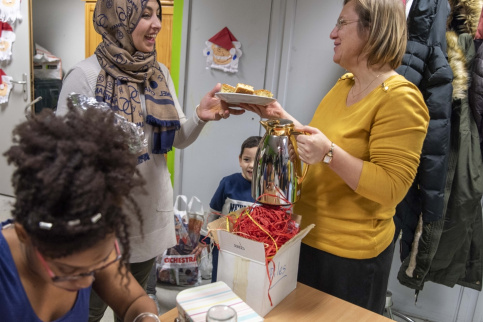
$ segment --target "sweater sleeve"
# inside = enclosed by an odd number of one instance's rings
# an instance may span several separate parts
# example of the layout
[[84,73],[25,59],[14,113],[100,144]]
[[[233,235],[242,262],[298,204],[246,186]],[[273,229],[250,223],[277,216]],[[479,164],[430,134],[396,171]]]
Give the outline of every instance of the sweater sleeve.
[[161,69],[166,77],[169,90],[173,98],[174,103],[177,110],[181,125],[180,130],[176,132],[174,143],[175,148],[181,149],[185,148],[194,142],[197,138],[201,132],[206,122],[202,121],[198,116],[195,109],[193,113],[192,117],[188,118],[185,115],[176,95],[176,90],[171,76],[166,66],[160,63]]
[[226,197],[224,186],[225,179],[224,177],[221,181],[210,202],[210,208],[220,213],[222,212],[222,210]]
[[370,160],[364,162],[360,180],[356,192],[365,197],[386,206],[394,207],[404,198],[416,175],[423,143],[427,131],[429,116],[427,108],[419,91],[411,83],[411,87],[403,86],[389,90],[387,99],[377,112],[371,129],[369,145]]

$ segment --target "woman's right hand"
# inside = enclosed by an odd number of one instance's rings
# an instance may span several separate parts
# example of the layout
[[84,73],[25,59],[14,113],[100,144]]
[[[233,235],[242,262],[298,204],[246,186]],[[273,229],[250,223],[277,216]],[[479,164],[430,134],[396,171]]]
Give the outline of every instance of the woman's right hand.
[[238,106],[244,109],[255,113],[262,118],[271,119],[285,119],[293,121],[294,126],[298,127],[303,126],[300,122],[295,119],[295,118],[285,111],[278,101],[275,101],[265,106],[252,104],[243,103]]
[[281,105],[276,101],[275,101],[265,106],[261,105],[242,103],[238,106],[244,109],[255,113],[261,117],[264,118],[270,119],[289,118],[288,115]]

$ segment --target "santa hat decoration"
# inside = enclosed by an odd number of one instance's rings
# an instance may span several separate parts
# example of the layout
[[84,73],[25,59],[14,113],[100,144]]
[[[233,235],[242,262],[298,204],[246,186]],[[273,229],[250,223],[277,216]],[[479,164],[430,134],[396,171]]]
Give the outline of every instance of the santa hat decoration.
[[0,21],[0,60],[7,60],[11,58],[12,52],[12,45],[15,40],[16,37],[10,24],[9,23]]
[[230,49],[234,47],[233,42],[233,41],[237,41],[237,40],[227,27],[224,27],[223,29],[211,38],[210,37],[209,41],[219,46],[224,48],[229,51]]
[[9,23],[0,21],[0,37],[2,37],[4,31],[6,31],[8,35],[8,31],[13,33],[13,30],[10,24]]
[[1,0],[0,3],[0,20],[5,21],[6,21],[13,24],[14,23],[18,20],[22,20],[22,17],[20,9],[21,0]]
[[12,77],[6,75],[6,73],[2,70],[4,69],[0,69],[0,91],[6,89],[4,88],[8,87],[6,88],[11,87],[11,81]]
[[3,69],[0,69],[0,89],[4,89],[5,85],[3,82],[3,76],[6,76],[5,71],[4,73]]
[[241,48],[241,44],[235,37],[227,27],[225,27],[207,41],[205,41],[205,47],[203,50],[203,55],[206,56],[206,67],[207,69],[211,68],[223,70],[225,72],[229,72],[234,73],[238,72],[238,66],[239,60],[242,54]]
[[6,75],[4,71],[0,68],[0,82],[1,80],[0,89],[0,104],[2,104],[8,102],[8,98],[11,90],[12,88],[12,82],[11,84],[12,77]]

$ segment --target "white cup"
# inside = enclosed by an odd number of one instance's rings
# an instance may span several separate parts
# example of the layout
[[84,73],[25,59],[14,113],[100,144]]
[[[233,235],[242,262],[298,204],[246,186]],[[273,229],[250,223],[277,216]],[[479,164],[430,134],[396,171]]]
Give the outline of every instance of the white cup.
[[215,305],[209,309],[206,315],[206,322],[236,322],[237,320],[237,314],[235,310],[229,306],[225,305]]

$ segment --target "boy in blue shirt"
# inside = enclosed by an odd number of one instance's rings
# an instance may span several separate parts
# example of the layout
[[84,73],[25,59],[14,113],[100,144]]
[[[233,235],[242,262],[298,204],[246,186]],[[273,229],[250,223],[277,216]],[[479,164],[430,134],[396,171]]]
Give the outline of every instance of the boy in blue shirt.
[[[241,169],[241,173],[237,173],[224,177],[221,181],[210,203],[210,207],[214,213],[225,215],[229,213],[245,207],[250,206],[255,202],[251,194],[251,184],[253,173],[253,168],[258,146],[262,138],[259,136],[251,136],[244,141],[241,147],[241,151],[239,157],[239,162]],[[217,276],[218,252],[218,248],[214,246],[212,255],[213,261],[212,282],[216,282]]]

